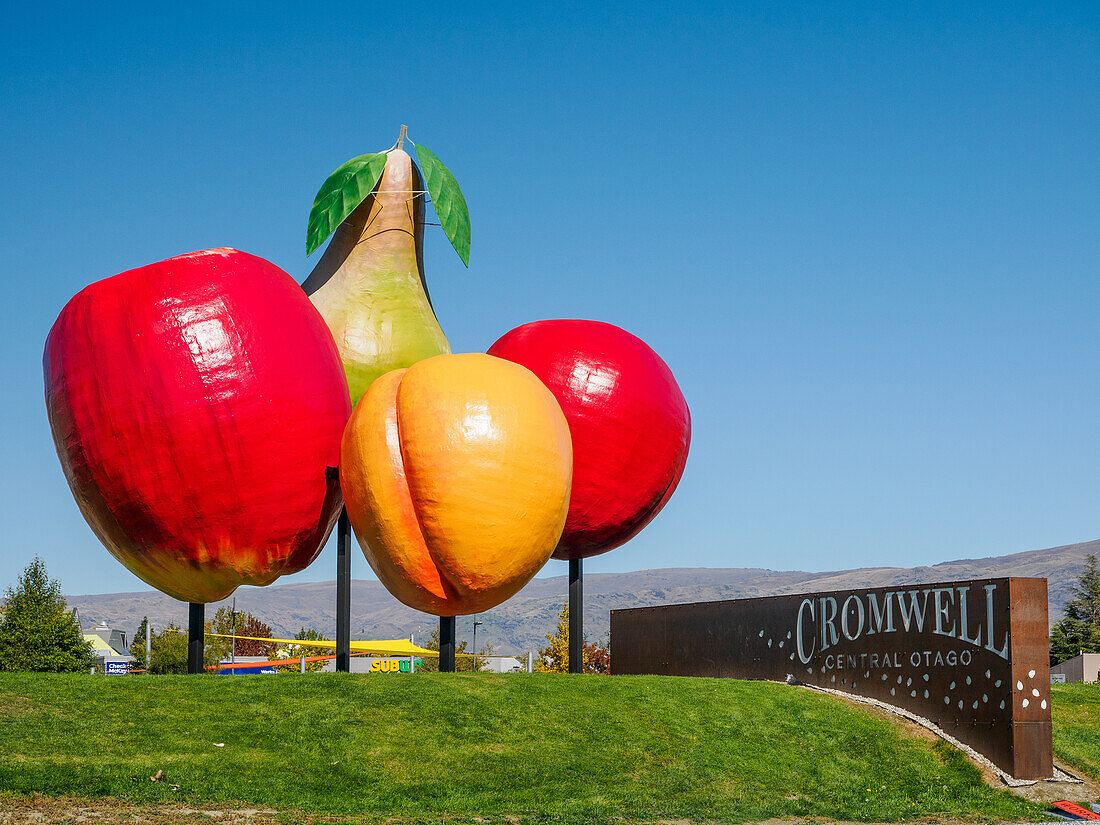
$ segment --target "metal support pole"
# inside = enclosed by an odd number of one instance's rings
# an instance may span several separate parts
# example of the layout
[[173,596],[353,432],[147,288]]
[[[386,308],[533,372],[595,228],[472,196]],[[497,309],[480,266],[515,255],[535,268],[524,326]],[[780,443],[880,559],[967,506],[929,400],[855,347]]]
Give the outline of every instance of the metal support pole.
[[300,673],[306,673],[307,667],[306,662],[306,658],[304,655],[300,657]]
[[337,592],[336,615],[336,672],[350,672],[350,610],[351,588],[351,557],[350,553],[351,535],[350,522],[345,507],[341,512],[338,523],[337,550]]
[[456,637],[456,617],[445,617],[441,616],[439,620],[440,634],[440,644],[439,673],[454,673],[456,669],[455,641]]
[[151,671],[151,625],[146,616],[146,629],[145,652],[145,661],[147,673]]
[[583,673],[583,584],[582,559],[569,559],[569,673]]
[[235,597],[234,597],[231,609],[231,664],[235,665],[235,638],[236,622]]
[[189,603],[188,662],[188,674],[198,674],[203,672],[204,636],[204,625],[205,605],[201,603]]

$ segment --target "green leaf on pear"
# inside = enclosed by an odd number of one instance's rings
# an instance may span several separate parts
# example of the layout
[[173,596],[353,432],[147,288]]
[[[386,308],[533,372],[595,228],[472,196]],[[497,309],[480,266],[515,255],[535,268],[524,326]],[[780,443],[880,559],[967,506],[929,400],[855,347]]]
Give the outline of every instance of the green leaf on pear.
[[372,192],[383,172],[387,157],[386,153],[371,153],[356,157],[343,164],[328,177],[317,194],[310,213],[307,231],[307,257],[313,253],[335,230]]
[[426,187],[442,227],[462,261],[468,267],[471,238],[471,224],[467,204],[455,177],[436,155],[423,145],[416,144],[415,149]]

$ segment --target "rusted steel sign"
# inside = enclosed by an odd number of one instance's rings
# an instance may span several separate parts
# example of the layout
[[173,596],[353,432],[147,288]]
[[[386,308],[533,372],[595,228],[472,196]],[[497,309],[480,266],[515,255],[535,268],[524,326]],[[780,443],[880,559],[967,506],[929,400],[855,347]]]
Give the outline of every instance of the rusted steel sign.
[[616,674],[654,674],[784,680],[789,674],[804,683],[876,699],[925,717],[982,754],[1007,773],[1021,779],[1049,778],[1053,773],[1049,675],[1046,579],[1003,578],[615,610],[611,612],[612,672]]

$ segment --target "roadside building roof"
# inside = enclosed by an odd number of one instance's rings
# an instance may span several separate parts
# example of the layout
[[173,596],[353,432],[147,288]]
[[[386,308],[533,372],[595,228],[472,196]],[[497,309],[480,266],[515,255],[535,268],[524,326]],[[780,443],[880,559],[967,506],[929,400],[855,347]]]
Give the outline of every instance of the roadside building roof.
[[102,637],[94,633],[89,634],[83,634],[84,641],[90,643],[94,651],[98,655],[107,655],[116,656],[120,654],[105,641]]

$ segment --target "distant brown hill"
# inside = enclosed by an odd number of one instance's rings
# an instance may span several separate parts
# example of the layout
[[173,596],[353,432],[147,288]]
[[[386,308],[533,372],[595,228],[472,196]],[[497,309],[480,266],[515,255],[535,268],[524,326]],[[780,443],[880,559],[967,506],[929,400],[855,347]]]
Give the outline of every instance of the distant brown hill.
[[[671,568],[616,574],[585,575],[585,629],[591,639],[607,638],[610,609],[837,589],[904,585],[925,582],[1000,576],[1031,576],[1048,578],[1051,622],[1059,618],[1089,553],[1100,555],[1100,540],[997,557],[950,561],[931,566],[911,568],[866,568],[828,572],[780,571],[752,568]],[[484,624],[478,631],[479,641],[489,641],[498,653],[517,653],[542,647],[545,634],[553,628],[567,592],[566,576],[536,579],[509,601],[478,617]],[[238,609],[250,611],[271,625],[277,635],[290,635],[303,626],[334,634],[334,582],[321,582],[238,589],[236,596]],[[157,629],[172,621],[185,626],[187,606],[155,591],[66,597],[70,607],[77,608],[84,627],[101,620],[131,636],[146,615]],[[400,605],[377,581],[355,581],[352,590],[351,630],[354,638],[373,639],[410,637],[426,639],[438,620]],[[458,620],[459,640],[469,637],[473,619],[463,617]],[[214,612],[222,604],[208,606],[208,616]]]

